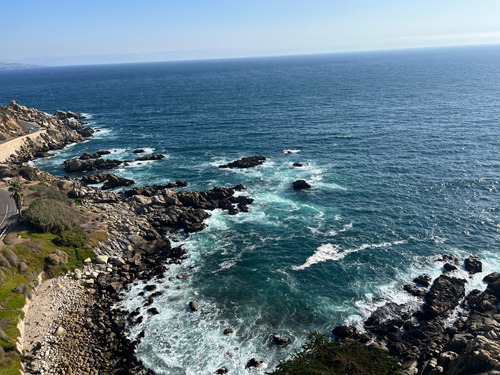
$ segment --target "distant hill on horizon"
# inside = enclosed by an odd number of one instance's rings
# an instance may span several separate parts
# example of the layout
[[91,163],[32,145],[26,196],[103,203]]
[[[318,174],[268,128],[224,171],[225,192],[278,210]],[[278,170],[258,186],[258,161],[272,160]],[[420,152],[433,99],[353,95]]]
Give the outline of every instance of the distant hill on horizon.
[[5,69],[25,69],[39,67],[40,65],[29,64],[19,63],[10,63],[0,62],[0,70]]

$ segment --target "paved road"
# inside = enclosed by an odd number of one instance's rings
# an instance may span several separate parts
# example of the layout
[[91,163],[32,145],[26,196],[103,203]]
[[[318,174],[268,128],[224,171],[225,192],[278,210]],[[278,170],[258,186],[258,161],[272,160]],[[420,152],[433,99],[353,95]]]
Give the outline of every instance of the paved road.
[[18,216],[17,213],[15,202],[10,196],[9,192],[4,190],[0,190],[0,239],[4,235],[10,225],[16,221]]
[[[24,128],[28,130],[27,131],[24,135],[34,134],[42,130],[42,128],[37,123],[33,122],[29,122],[21,120],[17,120],[18,124]],[[21,136],[13,138],[3,141],[0,142],[0,145],[6,143],[15,139],[19,138]]]

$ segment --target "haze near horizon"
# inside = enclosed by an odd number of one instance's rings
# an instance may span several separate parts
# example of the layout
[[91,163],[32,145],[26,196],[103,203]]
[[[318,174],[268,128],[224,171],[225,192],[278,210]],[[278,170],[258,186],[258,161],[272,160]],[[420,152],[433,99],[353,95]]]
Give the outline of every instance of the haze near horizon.
[[316,0],[307,2],[286,0],[241,2],[222,0],[214,2],[195,0],[186,2],[153,0],[142,2],[127,0],[94,1],[26,0],[11,2],[1,0],[3,21],[0,25],[0,61],[48,65],[69,65],[246,57],[303,54],[485,44],[500,44],[500,2],[492,0],[462,1],[378,1],[358,0],[339,2]]

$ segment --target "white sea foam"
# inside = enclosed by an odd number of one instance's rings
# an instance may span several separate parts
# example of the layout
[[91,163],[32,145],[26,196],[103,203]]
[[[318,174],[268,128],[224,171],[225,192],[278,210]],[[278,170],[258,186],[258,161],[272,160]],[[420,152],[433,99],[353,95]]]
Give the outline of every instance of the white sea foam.
[[285,149],[284,151],[283,149],[283,154],[296,154],[300,152],[302,150],[296,149]]
[[400,241],[390,242],[386,242],[375,244],[364,244],[357,248],[349,249],[340,252],[340,246],[331,244],[330,243],[319,246],[314,254],[308,258],[305,263],[299,266],[292,266],[292,270],[302,270],[307,268],[315,264],[331,260],[336,261],[343,259],[346,255],[357,252],[365,250],[365,249],[374,248],[390,247],[391,246],[398,245],[406,243],[405,239]]

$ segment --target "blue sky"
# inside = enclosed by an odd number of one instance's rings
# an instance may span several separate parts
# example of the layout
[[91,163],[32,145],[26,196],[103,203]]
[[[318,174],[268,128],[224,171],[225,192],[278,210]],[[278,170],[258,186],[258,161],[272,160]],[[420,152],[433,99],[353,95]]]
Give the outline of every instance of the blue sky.
[[23,62],[53,65],[216,58],[298,54],[480,44],[500,44],[500,0],[347,0],[343,1],[329,0],[250,0],[99,0],[0,0],[2,19],[0,26],[0,62]]

